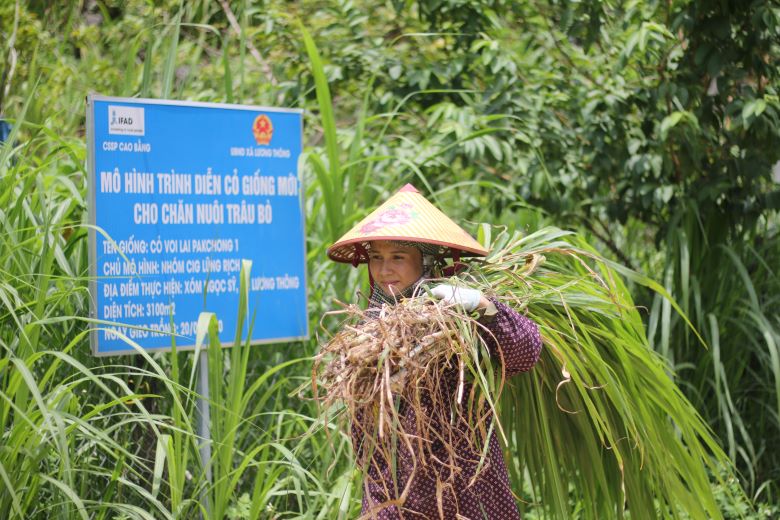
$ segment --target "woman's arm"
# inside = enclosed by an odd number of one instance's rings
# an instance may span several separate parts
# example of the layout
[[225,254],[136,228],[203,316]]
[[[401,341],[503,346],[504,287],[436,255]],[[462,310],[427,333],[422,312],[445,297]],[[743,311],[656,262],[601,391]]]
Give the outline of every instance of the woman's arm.
[[[505,367],[507,377],[530,370],[537,362],[541,352],[542,342],[537,325],[530,319],[520,314],[508,306],[491,298],[483,298],[485,302],[481,301],[479,307],[487,309],[486,315],[479,321],[488,331],[481,331],[481,335],[485,341],[491,354],[501,359]],[[495,313],[490,312],[493,306],[497,309]]]

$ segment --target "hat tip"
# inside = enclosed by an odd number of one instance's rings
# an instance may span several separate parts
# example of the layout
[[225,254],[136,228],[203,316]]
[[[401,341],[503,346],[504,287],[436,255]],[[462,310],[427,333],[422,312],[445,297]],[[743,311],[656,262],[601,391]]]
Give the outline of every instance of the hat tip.
[[410,183],[408,183],[400,189],[399,192],[408,192],[419,193],[419,191]]

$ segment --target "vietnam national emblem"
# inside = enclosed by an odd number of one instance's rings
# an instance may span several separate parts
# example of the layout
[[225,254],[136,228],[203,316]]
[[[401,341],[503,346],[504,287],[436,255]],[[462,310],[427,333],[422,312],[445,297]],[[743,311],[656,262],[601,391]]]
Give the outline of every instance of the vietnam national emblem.
[[269,116],[262,114],[256,117],[252,125],[252,129],[256,142],[261,145],[266,145],[270,143],[273,133],[273,126]]

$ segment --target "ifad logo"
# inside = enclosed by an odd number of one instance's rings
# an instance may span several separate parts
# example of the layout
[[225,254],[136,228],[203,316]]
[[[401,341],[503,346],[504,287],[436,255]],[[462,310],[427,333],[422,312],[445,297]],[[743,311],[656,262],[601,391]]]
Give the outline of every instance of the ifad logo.
[[257,143],[260,145],[268,145],[271,141],[274,129],[270,118],[266,114],[261,114],[256,117],[253,123],[252,128],[253,134]]
[[108,128],[109,134],[144,136],[145,131],[144,116],[144,107],[133,107],[108,105]]

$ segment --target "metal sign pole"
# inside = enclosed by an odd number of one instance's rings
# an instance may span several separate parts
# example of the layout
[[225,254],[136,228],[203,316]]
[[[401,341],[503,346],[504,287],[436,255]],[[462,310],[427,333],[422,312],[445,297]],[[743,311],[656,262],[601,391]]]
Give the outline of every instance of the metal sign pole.
[[207,345],[200,352],[200,365],[197,386],[198,399],[197,403],[198,425],[198,434],[200,441],[200,447],[199,449],[202,466],[205,470],[206,482],[206,486],[202,490],[200,495],[201,503],[205,505],[207,516],[210,519],[209,489],[212,483],[211,456],[210,413],[209,401],[210,401],[208,377],[209,373]]

